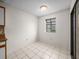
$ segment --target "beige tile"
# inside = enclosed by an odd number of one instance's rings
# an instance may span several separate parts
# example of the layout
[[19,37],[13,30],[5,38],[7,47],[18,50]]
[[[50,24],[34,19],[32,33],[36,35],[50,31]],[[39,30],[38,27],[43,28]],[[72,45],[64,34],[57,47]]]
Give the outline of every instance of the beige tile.
[[25,54],[30,57],[36,56],[35,55],[35,53],[29,50],[25,53]]
[[50,56],[45,54],[44,53],[43,59],[50,59]]
[[59,55],[59,59],[67,59],[67,55],[61,54]]
[[43,57],[45,53],[41,52],[40,51],[37,55],[41,57]]
[[19,58],[20,59],[24,57],[26,55],[23,53],[19,54],[18,53],[17,58]]
[[31,59],[27,56],[25,56],[21,59]]
[[66,55],[67,54],[61,53],[61,51],[57,50],[58,49],[54,47],[50,47],[49,45],[42,43],[36,42],[38,43],[34,43],[24,47],[25,48],[22,48],[12,53],[8,58],[11,59],[71,59],[69,55],[68,56]]
[[50,55],[50,59],[58,59],[58,55],[54,54],[51,56]]
[[32,57],[32,59],[40,59],[40,57],[39,56],[36,56]]
[[40,52],[38,49],[34,49],[33,51],[36,55],[37,54]]

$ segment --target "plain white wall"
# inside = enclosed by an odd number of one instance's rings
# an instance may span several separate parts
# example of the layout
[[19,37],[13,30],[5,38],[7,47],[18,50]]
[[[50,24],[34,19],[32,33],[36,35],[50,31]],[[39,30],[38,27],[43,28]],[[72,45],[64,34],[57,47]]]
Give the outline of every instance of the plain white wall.
[[24,12],[18,9],[10,7],[7,7],[6,10],[6,29],[5,27],[6,36],[8,39],[8,41],[9,51],[13,51],[19,49],[17,48],[21,48],[21,47],[26,45],[27,44],[31,42],[34,42],[36,40],[37,34],[37,18],[34,16],[26,12]]
[[[55,47],[56,47],[61,50],[69,53],[70,47],[70,20],[69,13],[69,9],[65,9],[67,10],[63,10],[59,12],[46,16],[40,18],[39,21],[39,40],[46,43],[50,44]],[[51,18],[55,17],[56,17],[56,33],[50,33],[46,32],[46,23],[45,19]]]
[[[24,47],[24,46],[36,41],[37,37],[37,17],[29,13],[27,13],[27,12],[14,7],[6,4],[0,4],[1,5],[5,6],[6,8],[6,22],[5,31],[7,39],[8,39],[7,42],[8,53],[11,53],[19,49],[20,48]],[[0,51],[2,51],[1,49]]]

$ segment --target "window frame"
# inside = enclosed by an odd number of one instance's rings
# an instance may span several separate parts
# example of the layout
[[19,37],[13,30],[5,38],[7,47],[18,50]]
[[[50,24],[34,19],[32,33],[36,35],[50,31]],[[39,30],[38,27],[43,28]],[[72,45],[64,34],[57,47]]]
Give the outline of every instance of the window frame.
[[46,19],[46,32],[56,32],[56,17],[52,18]]

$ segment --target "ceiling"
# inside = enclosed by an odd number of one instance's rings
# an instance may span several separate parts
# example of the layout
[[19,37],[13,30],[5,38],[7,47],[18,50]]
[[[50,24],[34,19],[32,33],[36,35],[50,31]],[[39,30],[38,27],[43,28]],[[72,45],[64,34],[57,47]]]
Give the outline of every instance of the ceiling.
[[[28,12],[33,14],[37,16],[41,16],[46,15],[51,13],[56,12],[63,9],[69,8],[71,3],[71,0],[6,0],[5,2],[13,6],[23,10],[25,11],[29,11]],[[48,6],[48,10],[44,12],[41,12],[40,9],[41,4],[42,5],[47,5]]]

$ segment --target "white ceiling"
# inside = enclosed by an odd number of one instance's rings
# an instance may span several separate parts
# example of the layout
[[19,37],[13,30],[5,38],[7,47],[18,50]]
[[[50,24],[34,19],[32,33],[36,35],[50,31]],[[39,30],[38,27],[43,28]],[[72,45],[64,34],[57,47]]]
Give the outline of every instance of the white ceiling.
[[[46,15],[51,13],[56,12],[60,10],[65,9],[70,7],[71,0],[6,0],[7,3],[12,5],[13,6],[14,6],[21,9],[29,12],[37,16],[41,16]],[[41,12],[40,10],[40,6],[44,4],[48,6],[48,10],[45,12]]]

